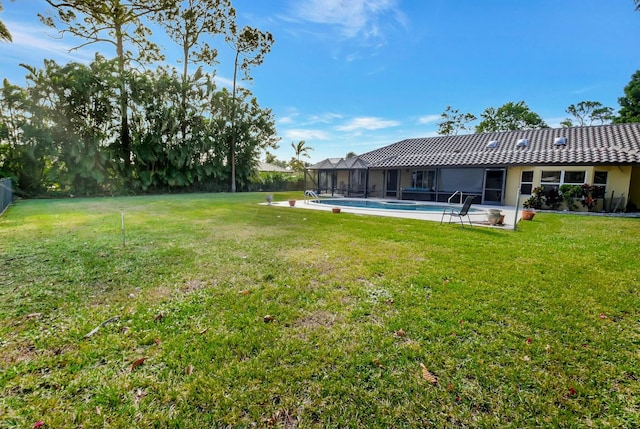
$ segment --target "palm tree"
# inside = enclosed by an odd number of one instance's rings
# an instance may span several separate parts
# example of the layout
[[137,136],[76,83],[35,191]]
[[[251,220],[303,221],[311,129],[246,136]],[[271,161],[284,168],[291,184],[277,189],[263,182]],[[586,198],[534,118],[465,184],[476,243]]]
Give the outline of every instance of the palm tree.
[[[5,24],[1,21],[0,22],[0,40],[6,41],[8,42],[12,42],[12,38],[10,33]],[[0,12],[2,12],[3,8],[1,2],[0,3]]]
[[291,143],[291,145],[294,150],[297,160],[300,161],[300,157],[303,156],[310,158],[308,151],[313,150],[313,148],[309,146],[306,146],[306,142],[304,141],[299,141],[297,144]]

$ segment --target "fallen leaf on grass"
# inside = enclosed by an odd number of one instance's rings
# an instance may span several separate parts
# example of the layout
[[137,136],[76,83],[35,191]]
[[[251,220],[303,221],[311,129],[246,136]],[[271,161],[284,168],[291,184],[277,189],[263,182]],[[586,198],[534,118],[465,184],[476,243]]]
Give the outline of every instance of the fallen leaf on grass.
[[393,334],[397,337],[406,337],[406,334],[404,330],[402,329],[400,329]]
[[266,323],[269,323],[273,321],[274,321],[274,317],[270,315],[266,315],[263,317],[263,321]]
[[203,329],[198,332],[198,334],[202,335],[207,332],[209,328],[207,327]]
[[422,377],[428,382],[434,385],[438,384],[437,383],[437,379],[426,367],[423,363],[419,363],[422,369]]
[[571,396],[575,396],[577,393],[576,389],[574,387],[570,387],[569,390],[569,392]]
[[163,342],[162,341],[160,338],[155,338],[154,340],[154,344],[159,345]]
[[188,365],[185,369],[185,374],[187,375],[191,375],[193,373],[193,369],[194,369],[192,365]]
[[241,290],[243,291],[239,291],[238,294],[243,295],[249,295],[249,291],[247,290]]
[[38,422],[34,423],[33,428],[36,429],[34,428],[39,428],[43,426],[44,426],[44,422],[42,421],[36,421]]
[[147,358],[145,356],[134,361],[131,365],[131,371],[133,371],[138,367],[144,363]]
[[158,321],[164,318],[164,314],[162,313],[157,314],[154,318],[154,321]]

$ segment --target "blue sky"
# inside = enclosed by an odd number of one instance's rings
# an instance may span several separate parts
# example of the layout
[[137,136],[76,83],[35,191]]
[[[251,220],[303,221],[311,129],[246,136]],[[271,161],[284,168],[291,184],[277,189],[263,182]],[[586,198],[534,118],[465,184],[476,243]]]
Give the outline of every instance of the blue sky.
[[[487,107],[498,107],[506,102],[523,100],[551,126],[557,126],[566,116],[566,106],[587,100],[597,101],[616,109],[624,87],[640,65],[640,12],[635,12],[633,0],[482,0],[234,0],[241,26],[247,24],[272,32],[276,43],[262,66],[253,71],[254,82],[249,86],[263,108],[271,108],[275,114],[280,143],[277,158],[288,160],[294,155],[290,144],[304,139],[313,149],[310,161],[316,162],[328,157],[340,157],[351,151],[359,154],[406,138],[436,136],[438,115],[448,106],[478,115]],[[98,45],[69,53],[68,49],[75,45],[72,39],[56,39],[54,33],[39,23],[35,13],[49,10],[44,0],[3,0],[4,11],[0,16],[14,36],[14,43],[0,45],[0,77],[7,77],[12,83],[24,84],[24,72],[19,63],[41,66],[45,57],[64,63],[70,61],[89,61],[97,49],[110,56],[110,46]],[[212,41],[221,51],[217,74],[219,85],[228,85],[233,72],[231,59],[221,38]],[[178,67],[176,48],[156,31],[156,39],[163,47],[169,63]]]

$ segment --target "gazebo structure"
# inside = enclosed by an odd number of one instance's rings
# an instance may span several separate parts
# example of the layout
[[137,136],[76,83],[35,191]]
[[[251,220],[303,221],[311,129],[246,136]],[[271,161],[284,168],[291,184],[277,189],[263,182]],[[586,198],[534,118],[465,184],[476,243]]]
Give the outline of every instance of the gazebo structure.
[[376,196],[376,185],[369,186],[368,181],[368,164],[358,156],[347,158],[329,158],[307,168],[305,176],[306,185],[311,184],[311,188],[318,194],[328,194],[332,196],[337,194],[345,196],[360,197]]

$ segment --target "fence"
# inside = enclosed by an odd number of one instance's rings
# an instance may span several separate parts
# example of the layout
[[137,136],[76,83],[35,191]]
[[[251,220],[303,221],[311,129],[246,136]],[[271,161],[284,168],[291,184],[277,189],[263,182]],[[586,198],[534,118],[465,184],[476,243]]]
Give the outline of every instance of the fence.
[[13,192],[11,179],[7,178],[3,179],[0,179],[0,216],[11,203],[13,198]]

